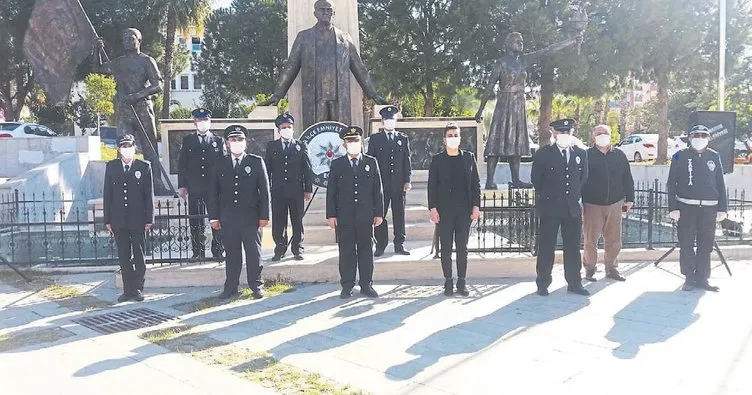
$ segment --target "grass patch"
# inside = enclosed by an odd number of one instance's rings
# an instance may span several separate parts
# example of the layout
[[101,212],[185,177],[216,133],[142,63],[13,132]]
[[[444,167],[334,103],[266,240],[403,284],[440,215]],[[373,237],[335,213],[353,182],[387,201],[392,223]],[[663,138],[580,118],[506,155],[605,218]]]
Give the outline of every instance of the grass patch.
[[[90,311],[112,306],[112,302],[104,301],[93,296],[84,294],[76,287],[69,285],[57,284],[56,277],[60,274],[42,273],[34,273],[31,282],[27,282],[15,273],[11,271],[0,271],[0,282],[7,284],[23,291],[32,292],[37,293],[39,297],[55,302],[63,307],[69,308],[74,311]],[[31,276],[31,272],[26,274]]]
[[[226,305],[253,300],[251,289],[242,290],[239,297],[226,300],[221,300],[216,297],[209,297],[200,299],[196,301],[182,303],[171,306],[171,308],[188,313],[193,313]],[[292,280],[279,275],[275,278],[269,279],[265,279],[264,286],[265,297],[273,297],[285,293],[289,293],[295,291],[295,285]]]
[[62,328],[50,328],[40,330],[0,335],[0,352],[5,352],[17,349],[22,347],[41,344],[54,342],[69,337],[74,336],[75,334]]
[[247,350],[212,338],[205,334],[192,332],[190,326],[177,326],[143,333],[141,338],[166,348],[170,351],[189,355],[194,358],[207,364],[222,367],[247,380],[255,382],[283,394],[355,395],[361,395],[367,393],[337,383],[320,375],[277,360],[270,354],[266,352],[260,353]]
[[39,296],[51,300],[59,300],[79,297],[83,294],[75,287],[67,285],[62,285],[54,284],[46,287],[39,291]]

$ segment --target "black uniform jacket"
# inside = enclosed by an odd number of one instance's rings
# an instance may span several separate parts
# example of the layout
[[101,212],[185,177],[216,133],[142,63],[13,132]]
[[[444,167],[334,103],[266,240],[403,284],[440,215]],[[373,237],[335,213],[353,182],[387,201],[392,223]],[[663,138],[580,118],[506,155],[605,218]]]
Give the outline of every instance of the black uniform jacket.
[[104,222],[111,225],[113,229],[143,229],[145,224],[152,224],[154,220],[154,199],[151,166],[149,162],[137,159],[133,159],[130,165],[129,171],[125,173],[123,163],[119,158],[108,162],[106,166],[103,196]]
[[208,203],[209,216],[211,220],[220,220],[223,228],[228,227],[240,228],[251,226],[257,226],[258,220],[269,220],[270,212],[270,202],[269,185],[266,167],[262,158],[256,155],[246,154],[237,168],[233,168],[233,160],[231,154],[217,163],[211,182]]
[[384,189],[397,192],[402,192],[405,183],[411,182],[411,152],[408,138],[406,134],[394,131],[394,141],[390,142],[386,132],[377,133],[372,135],[369,139],[367,154],[376,158],[379,164]]
[[[428,189],[428,203],[429,209],[437,208],[439,210],[444,210],[452,208],[455,204],[452,200],[452,190],[454,183],[451,177],[449,158],[445,151],[433,156],[430,166],[429,172]],[[460,153],[464,167],[467,182],[464,186],[468,191],[468,196],[472,205],[480,208],[480,181],[477,167],[475,157],[472,152],[461,150]]]
[[717,152],[711,149],[706,149],[702,154],[691,148],[686,148],[674,154],[671,162],[667,184],[669,210],[678,210],[680,205],[676,197],[694,200],[717,200],[717,211],[723,212],[727,211],[727,195],[721,160]]
[[312,193],[312,180],[313,176],[311,168],[311,162],[306,144],[296,140],[291,140],[289,147],[285,152],[281,139],[267,143],[265,161],[271,186],[272,195],[283,197],[302,197],[304,193]]
[[588,176],[588,163],[586,151],[576,146],[570,147],[569,160],[566,164],[559,147],[554,144],[545,147],[536,152],[532,167],[531,180],[536,190],[536,206],[540,215],[561,218],[576,218],[581,216],[581,193]]
[[215,164],[224,157],[224,142],[221,137],[211,134],[209,140],[209,144],[201,144],[197,133],[193,133],[184,137],[179,155],[178,170],[178,188],[187,188],[189,193],[194,196],[206,196],[208,193],[208,186]]
[[384,213],[383,209],[384,205],[380,173],[378,164],[374,158],[366,154],[362,154],[357,168],[353,169],[348,154],[336,159],[331,163],[327,189],[326,218],[337,218],[338,225],[350,226],[372,224],[374,217],[383,217]]

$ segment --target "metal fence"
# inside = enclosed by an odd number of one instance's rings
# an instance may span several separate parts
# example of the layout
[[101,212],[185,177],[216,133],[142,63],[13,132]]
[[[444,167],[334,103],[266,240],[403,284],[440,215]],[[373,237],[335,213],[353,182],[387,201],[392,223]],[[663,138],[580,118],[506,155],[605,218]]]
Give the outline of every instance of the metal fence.
[[[117,250],[114,239],[104,224],[102,199],[90,199],[84,196],[41,194],[24,194],[16,191],[10,195],[0,196],[0,254],[12,263],[20,265],[46,264],[50,266],[103,265],[117,264]],[[145,256],[147,263],[160,265],[180,263],[203,262],[210,260],[202,257],[192,258],[193,251],[189,220],[193,218],[206,218],[205,214],[189,216],[187,203],[180,199],[160,199],[156,202],[154,227],[146,234]],[[208,225],[199,228],[199,233],[204,235],[202,244],[210,241],[211,233]]]

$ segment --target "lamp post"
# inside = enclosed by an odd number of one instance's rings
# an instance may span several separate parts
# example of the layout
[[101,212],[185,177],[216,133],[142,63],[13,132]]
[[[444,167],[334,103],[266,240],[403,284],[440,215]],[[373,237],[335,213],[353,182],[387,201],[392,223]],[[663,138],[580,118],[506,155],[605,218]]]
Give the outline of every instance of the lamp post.
[[719,111],[725,111],[725,67],[726,45],[726,0],[719,0],[720,4],[719,11],[720,28],[719,47],[719,64],[718,87],[718,107]]

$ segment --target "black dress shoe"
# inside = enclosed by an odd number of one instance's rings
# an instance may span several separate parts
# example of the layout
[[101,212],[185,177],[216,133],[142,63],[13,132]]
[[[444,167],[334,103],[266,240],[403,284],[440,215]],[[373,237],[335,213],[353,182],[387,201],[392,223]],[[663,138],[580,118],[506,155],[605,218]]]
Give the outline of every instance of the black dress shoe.
[[361,288],[360,293],[365,296],[367,297],[374,298],[378,297],[378,293],[377,292],[372,286],[368,285],[369,286],[361,286]]
[[383,255],[384,253],[384,249],[378,248],[377,247],[374,253],[374,257],[379,257]]
[[343,299],[347,299],[351,297],[352,297],[353,293],[352,289],[343,289],[340,294],[340,298]]
[[611,271],[613,272],[608,272],[606,275],[607,278],[617,281],[622,281],[620,282],[626,281],[626,278],[622,276],[617,272],[615,271]]
[[284,254],[279,254],[281,255],[276,254],[272,257],[271,261],[274,262],[280,261],[284,256]]
[[144,300],[144,296],[142,291],[138,289],[134,291],[132,297],[133,295],[133,300],[140,302]]
[[412,254],[407,250],[400,246],[401,247],[395,247],[395,254],[400,255],[408,256]]
[[454,292],[454,287],[453,280],[451,279],[447,279],[445,280],[444,289],[444,295],[447,296],[453,296]]
[[294,256],[294,260],[299,261],[305,260],[304,259],[304,257],[300,254],[298,254]]
[[585,279],[592,282],[596,282],[598,280],[593,276],[595,276],[596,270],[594,269],[586,269]]
[[259,288],[254,288],[256,289],[251,289],[253,299],[260,299],[264,297],[265,295],[263,289]]
[[120,303],[125,302],[131,300],[133,297],[131,293],[132,292],[125,292],[119,296],[117,300],[119,304]]
[[232,290],[234,291],[229,290],[225,290],[217,297],[222,300],[226,300],[238,295],[239,294],[237,290]]
[[498,188],[498,186],[494,183],[488,183],[485,185],[485,189],[488,190],[497,190]]
[[461,295],[462,296],[469,296],[469,292],[466,286],[466,282],[464,278],[459,278],[461,279],[458,279],[456,287],[457,293]]
[[574,286],[576,287],[567,287],[567,292],[576,294],[584,296],[589,296],[590,292],[583,287],[582,286],[578,287]]
[[549,293],[548,289],[544,288],[538,288],[536,292],[538,295],[543,296],[548,296],[549,294]]
[[720,288],[716,286],[713,286],[706,282],[697,282],[695,286],[700,289],[701,289],[712,292],[719,292]]

